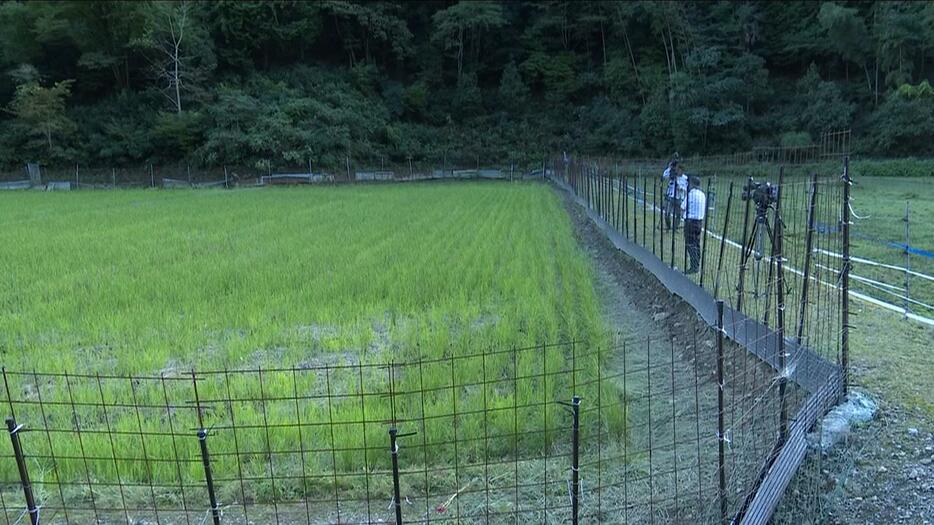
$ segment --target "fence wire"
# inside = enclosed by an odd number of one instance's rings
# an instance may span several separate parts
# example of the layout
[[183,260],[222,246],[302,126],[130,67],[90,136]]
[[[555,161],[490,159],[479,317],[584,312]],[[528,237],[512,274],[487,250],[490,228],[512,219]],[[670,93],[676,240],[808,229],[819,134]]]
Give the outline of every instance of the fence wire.
[[[797,467],[794,457],[816,419],[839,392],[846,367],[842,303],[845,266],[824,252],[845,253],[844,171],[798,175],[777,170],[768,179],[780,187],[780,200],[758,217],[779,234],[763,242],[751,233],[757,220],[753,201],[741,197],[746,178],[736,174],[704,176],[707,205],[702,231],[699,272],[688,276],[711,300],[720,299],[731,309],[712,329],[695,328],[679,338],[620,339],[608,346],[578,341],[377,364],[360,362],[274,369],[203,371],[154,375],[56,374],[19,370],[3,370],[10,445],[0,457],[0,523],[123,523],[686,523],[760,522],[783,492],[783,471]],[[563,184],[619,236],[647,250],[673,270],[686,268],[685,232],[675,224],[666,229],[661,175],[622,161],[562,157],[545,163],[540,172]],[[827,363],[844,374],[823,376]]]

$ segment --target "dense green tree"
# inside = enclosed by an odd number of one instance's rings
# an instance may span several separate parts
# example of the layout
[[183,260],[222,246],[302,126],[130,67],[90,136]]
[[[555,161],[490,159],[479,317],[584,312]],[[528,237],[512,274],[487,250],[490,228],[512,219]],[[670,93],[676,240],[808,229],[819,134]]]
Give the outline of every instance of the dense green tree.
[[6,110],[15,118],[11,125],[14,135],[20,139],[15,145],[23,154],[26,159],[30,153],[33,158],[49,161],[62,160],[65,154],[63,142],[67,136],[75,130],[75,124],[65,113],[65,102],[71,91],[73,80],[65,80],[48,87],[41,86],[38,82],[33,81],[18,85],[14,97]]
[[513,111],[520,109],[527,99],[529,92],[521,77],[515,62],[511,61],[504,67],[499,86],[499,93],[502,105],[508,110]]
[[758,0],[660,1],[533,0],[435,1],[289,0],[196,2],[191,0],[52,2],[0,1],[0,163],[5,168],[24,161],[132,164],[175,161],[215,164],[345,166],[346,159],[471,158],[532,159],[551,149],[667,156],[676,150],[685,155],[741,150],[758,145],[807,145],[828,129],[852,127],[857,146],[870,155],[929,153],[931,99],[926,88],[933,81],[934,3],[906,1],[771,2]]
[[501,27],[504,23],[502,4],[490,1],[468,1],[460,0],[455,4],[437,12],[432,17],[434,25],[431,38],[442,45],[443,49],[451,53],[456,62],[458,83],[460,83],[464,67],[465,57],[470,58],[475,62],[479,61],[484,41],[484,31],[490,29]]

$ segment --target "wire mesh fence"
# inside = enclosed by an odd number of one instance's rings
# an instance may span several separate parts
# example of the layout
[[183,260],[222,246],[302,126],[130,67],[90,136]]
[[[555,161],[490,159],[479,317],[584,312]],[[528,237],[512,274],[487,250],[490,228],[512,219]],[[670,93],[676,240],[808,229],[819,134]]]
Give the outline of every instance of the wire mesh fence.
[[[722,300],[711,328],[694,328],[677,338],[619,338],[606,348],[579,341],[427,358],[416,348],[411,359],[379,364],[344,357],[345,362],[276,369],[231,370],[132,376],[3,370],[10,447],[0,457],[0,523],[118,523],[645,523],[764,523],[807,449],[806,435],[843,388],[846,366],[848,220],[846,168],[798,175],[776,168],[768,180],[779,188],[773,201],[762,207],[740,174],[705,175],[706,204],[698,249],[698,273],[681,275],[692,255],[684,230],[670,208],[662,178],[624,160],[561,158],[541,166],[541,173],[569,189],[613,238],[640,248],[663,269],[690,280],[704,301]],[[346,181],[362,173],[403,173],[406,168],[360,162]],[[150,180],[180,178],[179,168],[150,169]],[[466,161],[451,159],[453,177]],[[844,258],[822,258],[825,252],[842,253]],[[477,165],[462,169],[482,176]]]
[[[761,322],[767,329],[777,329],[775,307],[778,280],[782,278],[785,307],[786,332],[796,343],[814,349],[820,356],[837,363],[842,361],[840,327],[843,260],[843,195],[846,185],[842,180],[843,166],[841,162],[837,171],[790,177],[778,166],[768,178],[758,176],[753,183],[769,184],[781,190],[765,204],[758,203],[747,178],[715,175],[700,177],[700,187],[706,195],[706,208],[702,214],[696,257],[697,271],[687,276],[716,299],[722,299],[735,310]],[[680,202],[673,204],[668,192],[668,181],[658,173],[632,172],[625,163],[558,158],[549,167],[549,173],[566,185],[617,234],[649,251],[672,269],[688,270],[692,263]],[[775,253],[779,227],[783,244],[780,256]],[[783,272],[777,272],[778,261],[783,263]]]
[[633,167],[625,161],[564,157],[552,160],[547,171],[549,178],[572,193],[613,242],[681,291],[702,315],[710,319],[713,300],[721,300],[727,307],[725,333],[770,367],[772,396],[760,396],[753,411],[774,419],[775,434],[744,442],[735,440],[735,434],[719,434],[724,440],[764,462],[739,469],[750,476],[735,487],[721,486],[724,520],[731,516],[760,523],[769,518],[807,448],[806,437],[820,417],[846,389],[848,305],[849,240],[849,181],[845,156],[833,171],[826,171],[826,163],[810,166],[808,171],[789,175],[781,165],[771,170],[759,167],[753,180],[740,174],[710,174],[693,183],[706,195],[703,213],[688,209],[692,199],[678,199],[675,182],[662,174],[663,164],[651,175],[638,163]]
[[716,329],[698,329],[678,339],[619,339],[605,349],[575,342],[383,364],[350,363],[298,368],[236,370],[133,376],[3,371],[10,444],[0,457],[2,522],[12,523],[29,515],[44,523],[423,523],[434,522],[521,523],[720,522],[722,500],[729,519],[739,512],[767,458],[778,431],[778,390],[774,370],[746,350],[717,335]]

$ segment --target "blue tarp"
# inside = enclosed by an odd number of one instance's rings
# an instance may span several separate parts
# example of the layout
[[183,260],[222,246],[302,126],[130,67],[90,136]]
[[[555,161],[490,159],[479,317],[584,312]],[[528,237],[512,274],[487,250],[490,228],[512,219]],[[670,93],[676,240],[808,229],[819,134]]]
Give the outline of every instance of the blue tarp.
[[909,246],[903,243],[899,243],[889,242],[888,244],[890,247],[897,248],[913,255],[919,255],[925,257],[934,258],[934,252],[929,251],[914,247]]

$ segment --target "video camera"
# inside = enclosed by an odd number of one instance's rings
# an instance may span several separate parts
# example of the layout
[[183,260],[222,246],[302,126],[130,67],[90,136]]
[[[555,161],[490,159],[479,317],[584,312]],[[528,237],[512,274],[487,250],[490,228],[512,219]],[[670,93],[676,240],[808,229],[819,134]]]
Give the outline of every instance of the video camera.
[[744,201],[751,199],[757,205],[757,210],[764,211],[771,207],[778,199],[778,187],[768,182],[756,182],[750,177],[742,190],[741,198]]

